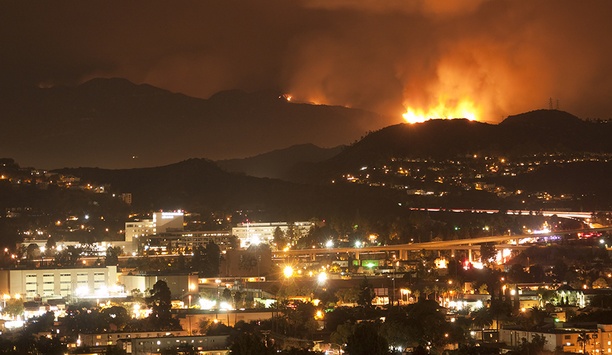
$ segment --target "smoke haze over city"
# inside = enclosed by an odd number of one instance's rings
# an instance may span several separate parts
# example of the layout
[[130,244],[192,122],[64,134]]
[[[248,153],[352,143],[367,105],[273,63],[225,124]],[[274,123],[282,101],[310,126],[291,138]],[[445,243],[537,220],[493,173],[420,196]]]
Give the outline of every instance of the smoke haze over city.
[[548,106],[550,97],[553,105],[581,117],[608,118],[612,109],[609,94],[612,83],[609,65],[612,60],[612,22],[608,21],[612,5],[609,1],[507,1],[461,0],[446,2],[416,1],[319,1],[125,2],[42,2],[34,5],[18,2],[3,2],[0,40],[3,45],[3,65],[0,71],[0,79],[5,89],[26,85],[49,86],[78,84],[95,77],[120,77],[205,99],[222,90],[239,89],[248,91],[277,90],[291,96],[294,101],[346,106],[374,111],[389,118],[380,127],[404,121],[401,115],[411,111],[413,116],[464,117],[495,123],[509,115]]

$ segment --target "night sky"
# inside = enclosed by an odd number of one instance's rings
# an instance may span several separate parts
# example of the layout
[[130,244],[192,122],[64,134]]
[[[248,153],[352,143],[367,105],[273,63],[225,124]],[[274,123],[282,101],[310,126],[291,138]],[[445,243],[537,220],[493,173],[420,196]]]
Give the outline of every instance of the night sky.
[[[400,0],[336,0],[280,1],[2,1],[0,10],[1,48],[0,83],[5,88],[26,85],[46,87],[61,84],[78,84],[94,77],[120,77],[205,99],[219,91],[229,89],[257,90],[272,89],[288,93],[294,100],[362,108],[401,120],[408,108],[426,114],[436,107],[439,116],[461,115],[452,110],[462,107],[472,112],[479,121],[498,122],[507,115],[548,107],[549,97],[563,109],[584,118],[612,118],[612,20],[612,0],[580,1],[553,0],[549,1],[463,0],[438,1]],[[394,122],[380,122],[382,127]]]

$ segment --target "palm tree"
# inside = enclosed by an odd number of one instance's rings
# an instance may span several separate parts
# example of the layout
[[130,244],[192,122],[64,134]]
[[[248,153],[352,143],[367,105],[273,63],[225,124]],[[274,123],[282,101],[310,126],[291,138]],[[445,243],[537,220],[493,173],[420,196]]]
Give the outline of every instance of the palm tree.
[[433,292],[431,288],[428,286],[427,286],[423,288],[423,292],[425,296],[426,300],[429,300],[429,294],[431,294]]
[[585,354],[586,354],[586,347],[587,343],[589,343],[591,338],[590,335],[585,332],[581,332],[578,336],[578,344],[579,342],[582,346],[582,353]]

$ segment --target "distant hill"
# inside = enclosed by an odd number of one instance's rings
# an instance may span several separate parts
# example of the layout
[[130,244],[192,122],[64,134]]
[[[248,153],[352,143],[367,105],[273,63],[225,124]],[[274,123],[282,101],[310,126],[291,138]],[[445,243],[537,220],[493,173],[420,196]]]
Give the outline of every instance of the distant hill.
[[334,146],[354,141],[370,130],[390,120],[370,112],[342,107],[287,102],[283,96],[274,92],[260,92],[248,93],[236,90],[220,92],[205,100],[169,92],[149,85],[137,85],[123,79],[94,79],[75,87],[32,88],[3,93],[0,98],[0,152],[3,156],[12,157],[23,165],[49,169],[67,166],[91,166],[121,168],[156,166],[195,157],[199,157],[217,160],[238,157],[246,157],[298,144],[312,143],[321,146]]
[[327,160],[340,153],[346,146],[340,146],[333,148],[321,148],[311,144],[303,144],[301,145],[295,145],[285,149],[281,149],[251,157],[242,159],[221,160],[216,162],[220,167],[227,171],[243,173],[250,176],[284,179],[288,177],[290,172],[298,166],[307,163],[315,163]]
[[474,154],[489,154],[515,156],[527,154],[563,152],[579,152],[612,153],[612,140],[607,137],[612,137],[612,123],[598,123],[584,121],[566,112],[555,110],[539,110],[509,117],[498,125],[476,122],[463,119],[449,120],[432,120],[416,124],[401,124],[390,126],[369,134],[361,140],[348,147],[339,154],[326,161],[305,166],[291,176],[294,181],[326,181],[333,176],[368,165],[383,163],[392,158],[422,158],[451,159],[455,157]]
[[60,169],[55,172],[77,176],[85,181],[101,184],[110,184],[114,192],[132,192],[135,209],[144,211],[159,209],[187,209],[193,211],[212,211],[260,210],[273,215],[273,219],[290,220],[317,217],[326,218],[330,216],[347,215],[351,217],[360,212],[377,216],[397,209],[397,203],[392,192],[378,191],[358,186],[324,186],[297,184],[273,179],[265,179],[225,172],[211,161],[203,159],[191,159],[162,167],[111,170],[96,168],[80,168]]

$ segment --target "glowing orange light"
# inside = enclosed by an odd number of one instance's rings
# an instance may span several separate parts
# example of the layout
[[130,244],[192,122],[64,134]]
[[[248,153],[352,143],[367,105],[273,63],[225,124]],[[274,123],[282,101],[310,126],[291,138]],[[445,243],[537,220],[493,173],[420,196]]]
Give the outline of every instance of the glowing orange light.
[[477,120],[480,111],[472,101],[468,99],[464,99],[456,101],[446,100],[440,99],[437,105],[425,110],[408,106],[406,113],[403,114],[403,118],[409,123],[418,123],[427,121],[427,120],[440,118],[445,119],[463,118],[473,121]]

